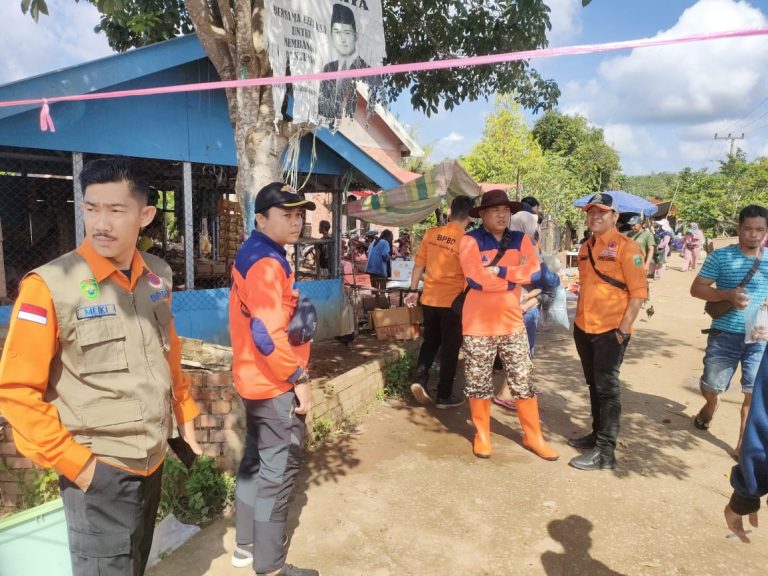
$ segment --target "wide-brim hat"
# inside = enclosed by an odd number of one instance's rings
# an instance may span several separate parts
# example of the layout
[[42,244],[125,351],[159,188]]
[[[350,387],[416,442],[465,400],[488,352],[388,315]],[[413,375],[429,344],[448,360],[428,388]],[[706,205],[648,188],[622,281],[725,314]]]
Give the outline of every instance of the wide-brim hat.
[[314,202],[304,199],[290,186],[281,182],[272,182],[261,189],[256,196],[254,212],[258,214],[272,207],[289,208],[303,208],[309,210],[315,210],[316,206]]
[[582,209],[585,212],[589,211],[593,206],[605,211],[612,211],[619,212],[615,206],[614,198],[610,193],[600,192],[591,197],[587,203]]
[[510,200],[505,191],[500,189],[495,189],[486,192],[482,195],[480,204],[470,209],[469,214],[471,218],[479,218],[481,210],[497,206],[505,206],[509,207],[512,214],[524,209],[523,203]]

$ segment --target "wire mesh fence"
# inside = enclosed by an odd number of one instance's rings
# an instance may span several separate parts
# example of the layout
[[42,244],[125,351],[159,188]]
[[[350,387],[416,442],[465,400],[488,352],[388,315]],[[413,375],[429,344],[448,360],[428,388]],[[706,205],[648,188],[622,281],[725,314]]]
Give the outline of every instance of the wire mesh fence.
[[[2,243],[0,267],[0,303],[9,304],[16,298],[20,280],[31,270],[75,248],[78,240],[76,217],[75,185],[72,153],[0,147],[0,236]],[[235,180],[237,171],[235,167],[192,164],[192,248],[194,287],[198,289],[228,287],[231,264],[244,236],[240,209],[234,195]],[[167,261],[173,270],[174,289],[187,289],[185,245],[183,163],[139,158],[139,166],[150,184],[152,203],[157,206],[158,212],[153,222],[142,231],[138,243],[140,249],[159,256]],[[82,157],[84,163],[99,156],[86,154]]]

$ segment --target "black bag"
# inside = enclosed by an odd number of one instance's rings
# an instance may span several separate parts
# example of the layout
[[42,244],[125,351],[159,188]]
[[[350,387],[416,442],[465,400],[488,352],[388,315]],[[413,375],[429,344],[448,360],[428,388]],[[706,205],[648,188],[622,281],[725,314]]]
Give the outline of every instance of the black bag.
[[[510,240],[510,231],[506,230],[503,236],[496,254],[494,258],[488,266],[491,267],[496,266],[506,251]],[[458,294],[451,305],[451,310],[456,314],[460,316],[462,315],[464,302],[467,294],[470,289],[469,284],[460,294]]]

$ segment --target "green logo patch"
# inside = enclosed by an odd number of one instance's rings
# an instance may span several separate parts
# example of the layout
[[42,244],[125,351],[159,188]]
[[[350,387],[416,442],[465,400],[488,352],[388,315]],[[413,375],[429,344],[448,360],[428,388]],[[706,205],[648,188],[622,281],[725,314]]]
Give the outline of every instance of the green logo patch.
[[95,279],[91,278],[80,282],[80,288],[81,292],[86,298],[90,300],[94,300],[98,297],[100,293],[100,289],[99,285]]
[[633,257],[633,261],[634,265],[638,267],[642,267],[643,263],[642,257],[639,255],[637,255]]

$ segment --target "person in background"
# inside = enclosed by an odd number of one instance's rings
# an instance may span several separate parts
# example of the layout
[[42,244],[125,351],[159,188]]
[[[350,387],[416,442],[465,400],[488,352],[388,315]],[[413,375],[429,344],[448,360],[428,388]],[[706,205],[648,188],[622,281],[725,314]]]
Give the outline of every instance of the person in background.
[[[506,385],[510,387],[524,432],[523,446],[545,460],[556,460],[559,456],[544,440],[541,433],[538,404],[532,385],[532,364],[520,304],[520,285],[529,283],[532,275],[540,269],[537,253],[531,241],[524,233],[508,231],[511,213],[523,210],[523,204],[509,200],[505,192],[497,189],[483,193],[480,205],[470,210],[470,217],[482,219],[482,227],[465,234],[460,243],[460,262],[469,290],[466,295],[462,316],[463,344],[466,378],[465,394],[469,398],[472,420],[476,429],[472,452],[479,458],[491,457],[490,431],[491,400],[494,394],[492,376],[494,356],[499,353],[506,372]],[[507,249],[498,261],[492,265],[503,246]]]
[[405,298],[405,306],[414,307],[419,297],[417,290],[422,274],[426,273],[421,299],[424,321],[423,343],[420,349],[411,391],[418,403],[427,404],[432,401],[427,390],[430,369],[439,349],[440,353],[440,369],[436,405],[441,410],[464,404],[465,396],[454,393],[454,381],[462,339],[461,316],[454,311],[451,306],[454,300],[462,291],[465,283],[459,258],[459,246],[467,225],[470,221],[469,211],[474,205],[474,199],[464,196],[458,196],[451,201],[450,220],[446,225],[427,230],[416,254],[410,285],[411,292]]
[[73,575],[143,575],[149,555],[161,492],[163,466],[175,417],[179,433],[196,455],[202,452],[195,439],[194,418],[200,413],[189,391],[189,380],[181,371],[181,347],[171,313],[172,270],[163,260],[135,249],[140,229],[151,222],[157,209],[147,201],[149,189],[136,164],[124,158],[103,158],[86,163],[81,172],[85,241],[76,249],[28,273],[23,280],[13,311],[0,365],[0,409],[13,428],[17,450],[39,466],[56,469],[66,517]]
[[583,209],[587,216],[587,224],[592,231],[592,238],[581,246],[578,257],[579,276],[581,284],[574,325],[574,340],[589,391],[592,421],[592,431],[585,436],[568,440],[569,445],[587,452],[570,460],[570,465],[577,469],[591,471],[616,468],[615,449],[619,433],[621,411],[619,374],[634,323],[648,292],[643,259],[638,245],[618,231],[616,227],[619,217],[612,194],[607,192],[595,194]]
[[[540,203],[535,197],[531,196],[526,196],[520,201],[529,207],[531,212],[537,215],[537,218],[540,213]],[[537,219],[537,223],[541,223],[538,221]]]
[[235,388],[244,405],[246,429],[245,447],[238,471],[235,494],[235,549],[230,563],[236,567],[252,567],[258,576],[320,576],[316,570],[298,568],[286,563],[288,502],[300,467],[307,415],[311,408],[312,396],[307,368],[316,319],[314,308],[306,301],[300,300],[295,284],[295,276],[288,263],[283,245],[298,242],[303,226],[305,210],[315,210],[315,204],[300,197],[293,188],[280,182],[273,182],[259,190],[255,202],[255,229],[237,252],[232,270],[232,286],[229,303],[229,318],[232,343],[232,370]]
[[583,234],[583,236],[579,241],[579,246],[580,246],[586,242],[591,236],[591,230],[588,228],[586,228]]
[[[712,320],[703,361],[704,367],[700,382],[700,390],[705,402],[693,420],[694,425],[701,430],[708,430],[719,404],[719,396],[729,388],[737,367],[741,364],[741,383],[743,395],[739,436],[735,452],[739,452],[758,368],[766,348],[765,341],[745,342],[746,330],[745,320],[748,314],[756,313],[757,308],[768,299],[768,259],[765,259],[761,245],[768,231],[768,210],[762,206],[750,205],[740,210],[737,230],[739,243],[715,250],[709,255],[690,288],[690,295],[708,302],[728,301],[734,306],[728,313]],[[755,271],[744,288],[739,287],[756,265]]]
[[331,243],[332,237],[330,233],[331,225],[329,221],[325,220],[321,220],[319,224],[319,231],[323,240],[327,240],[328,241],[317,245],[318,262],[321,278],[328,278],[330,275],[330,265],[332,250],[332,245]]
[[683,239],[683,250],[682,254],[683,260],[681,271],[695,271],[698,264],[699,256],[705,243],[705,238],[703,233],[696,222],[691,222]]
[[768,357],[763,355],[756,377],[751,406],[745,425],[741,447],[738,456],[738,463],[731,469],[730,480],[733,491],[729,501],[724,510],[726,525],[742,542],[749,543],[749,538],[743,524],[743,516],[747,516],[752,527],[758,528],[758,512],[761,506],[760,498],[768,494],[768,434],[768,395],[765,388],[768,380]]
[[656,241],[653,233],[645,228],[643,216],[635,215],[630,218],[628,222],[632,229],[628,237],[636,242],[640,248],[643,259],[643,267],[647,275],[653,272],[652,268],[654,259]]
[[391,230],[385,229],[381,233],[369,246],[367,255],[368,259],[366,265],[365,272],[370,275],[372,287],[380,290],[384,290],[391,275],[391,255],[393,243],[393,234]]
[[[523,286],[521,292],[520,303],[523,314],[523,318],[528,340],[530,357],[534,358],[536,335],[540,313],[540,298],[543,298],[545,292],[549,292],[560,284],[560,279],[558,275],[550,271],[544,262],[539,257],[540,270],[532,275],[530,283]],[[535,214],[523,210],[512,215],[510,222],[510,230],[524,233],[533,243],[538,237],[538,222]],[[493,399],[493,403],[511,411],[516,411],[516,405],[507,386],[503,386]],[[535,389],[536,393],[540,393],[539,389]]]
[[673,237],[672,231],[667,220],[663,219],[654,223],[656,248],[654,256],[653,269],[654,279],[661,279],[663,273],[666,269],[666,261],[670,248],[670,244]]

